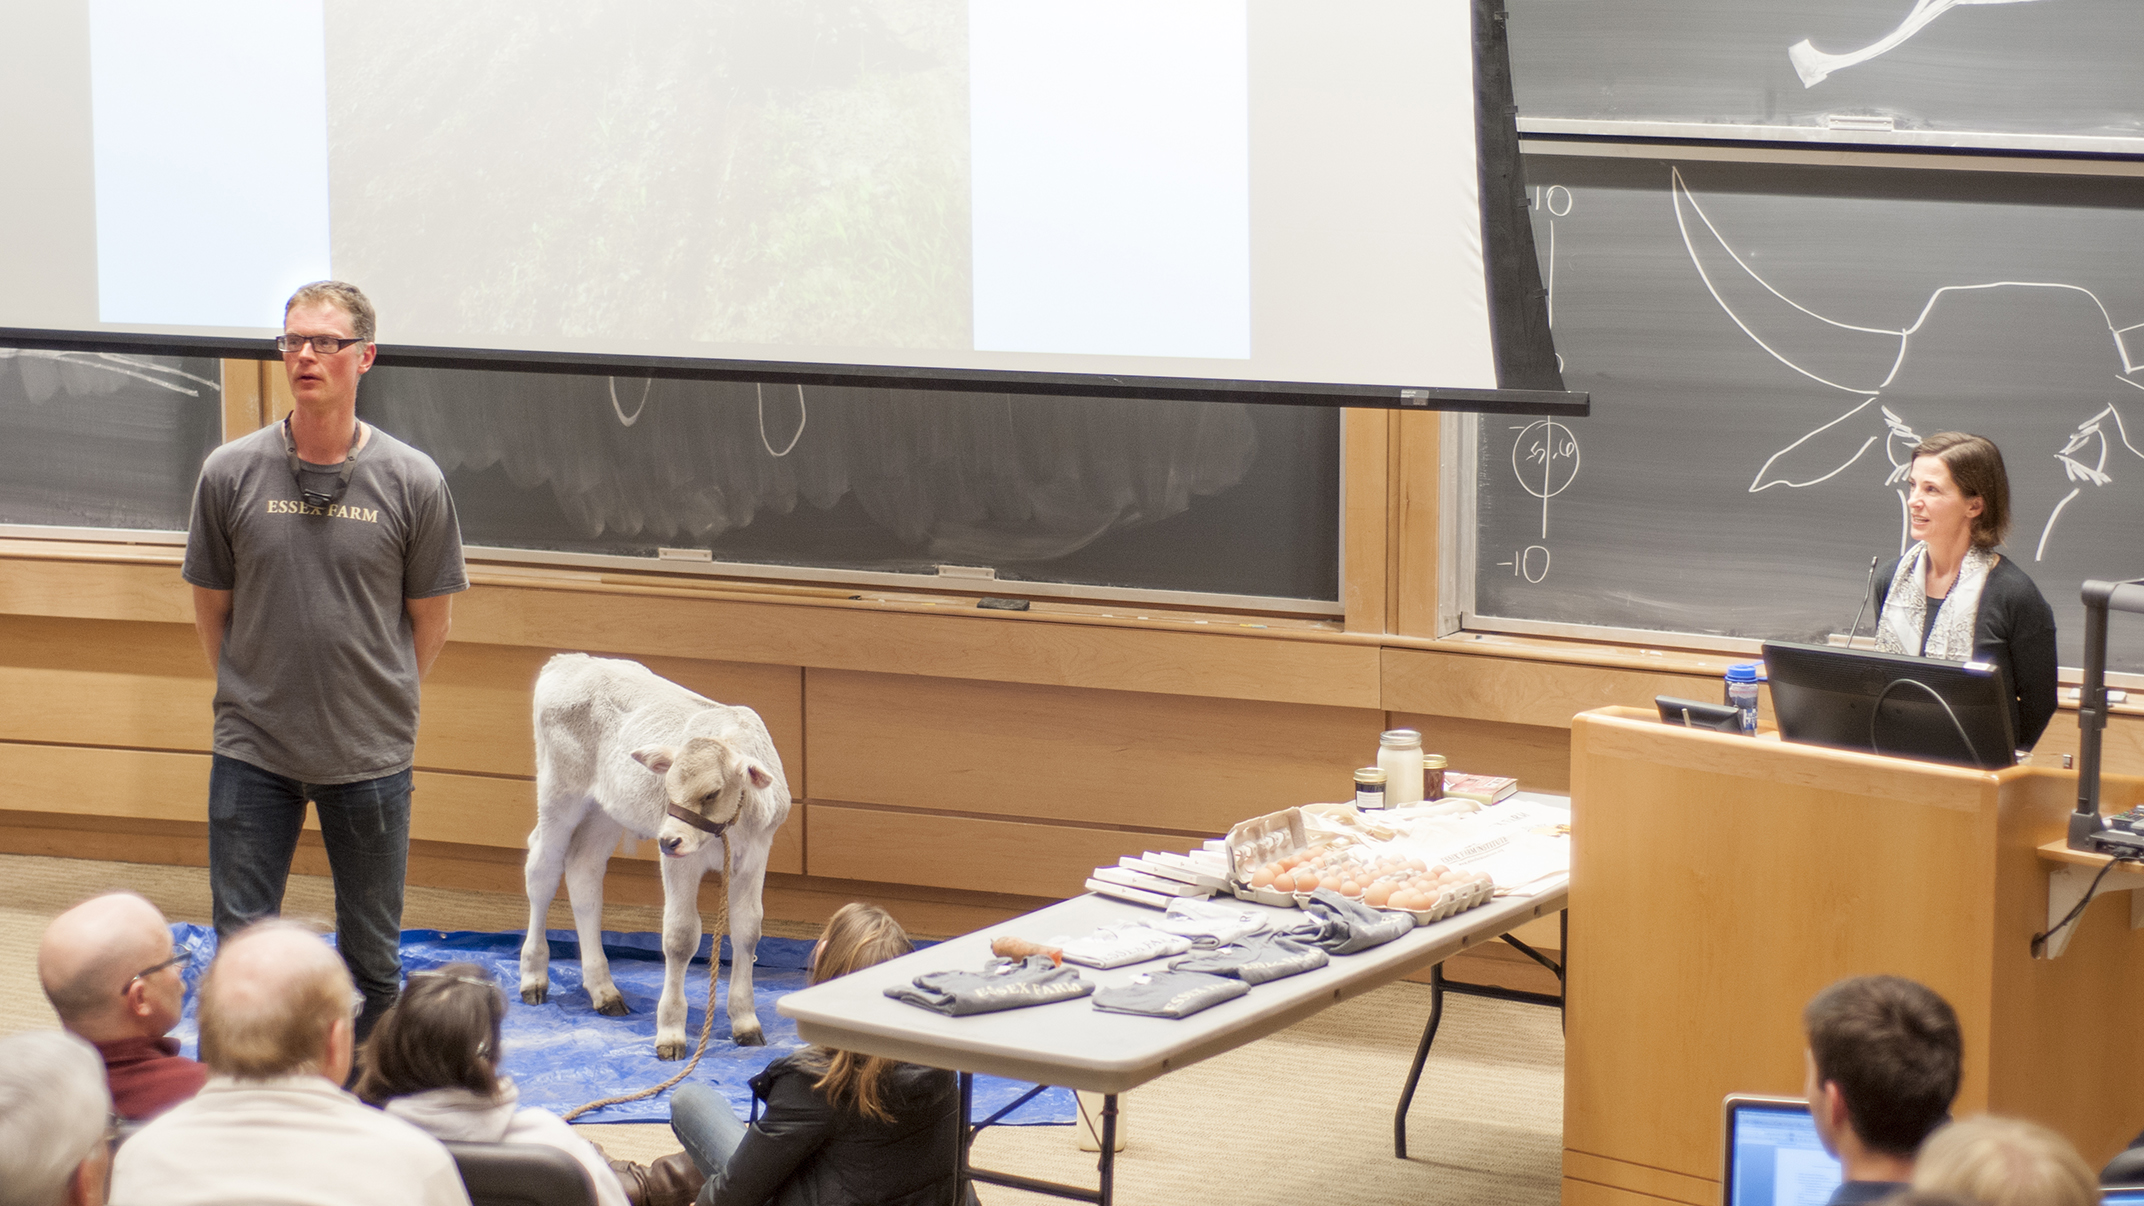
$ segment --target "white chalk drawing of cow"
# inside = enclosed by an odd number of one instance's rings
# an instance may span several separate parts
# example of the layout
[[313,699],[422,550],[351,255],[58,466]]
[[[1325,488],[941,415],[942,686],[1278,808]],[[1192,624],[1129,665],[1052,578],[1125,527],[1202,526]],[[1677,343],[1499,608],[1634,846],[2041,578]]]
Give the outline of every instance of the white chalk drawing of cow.
[[1909,39],[1944,13],[1957,6],[2026,3],[2034,0],[1916,0],[1912,9],[1894,30],[1875,42],[1858,50],[1835,54],[1818,51],[1807,38],[1789,47],[1789,58],[1805,88],[1811,88],[1825,80],[1831,74],[1881,56]]
[[697,889],[708,870],[725,871],[732,961],[727,1007],[733,1041],[742,1046],[765,1042],[754,1008],[752,964],[762,925],[762,887],[773,836],[788,814],[791,800],[778,756],[764,724],[752,709],[716,703],[654,674],[636,662],[563,653],[551,659],[538,677],[534,694],[538,817],[524,868],[531,920],[521,956],[521,996],[531,1004],[545,1001],[549,985],[546,916],[563,874],[578,931],[584,984],[598,1013],[621,1016],[628,1008],[612,980],[601,945],[602,887],[609,856],[624,832],[655,839],[663,857],[665,980],[656,1010],[658,1057],[675,1060],[689,1052],[683,978],[702,936]]
[[[2118,448],[2144,460],[2144,451],[2127,431],[2120,403],[2127,389],[2144,390],[2144,322],[2120,327],[2100,299],[2087,288],[2062,282],[2005,280],[1944,285],[1933,290],[1915,315],[1895,329],[1835,321],[1771,285],[1717,228],[1688,189],[1679,169],[1671,169],[1671,192],[1678,226],[1694,266],[1717,304],[1750,339],[1779,362],[1816,383],[1856,397],[1854,404],[1767,457],[1748,488],[1752,494],[1776,487],[1802,489],[1838,478],[1881,443],[1886,484],[1897,490],[1902,551],[1906,543],[1905,491],[1900,487],[1910,466],[1910,450],[1922,438],[1910,416],[1885,402],[1885,394],[1897,385],[1915,344],[1946,305],[1962,296],[2049,291],[2087,300],[2104,326],[2116,369],[2098,404],[2068,432],[2060,447],[2047,454],[2025,449],[2010,450],[2013,481],[2043,454],[2059,463],[2071,488],[2043,519],[2034,544],[2034,560],[2043,560],[2064,511],[2085,489],[2105,487],[2114,482]],[[2043,399],[2020,398],[2021,407],[2045,406]],[[1988,348],[1986,355],[2004,355],[2004,348]],[[2098,388],[2087,382],[2086,397]]]

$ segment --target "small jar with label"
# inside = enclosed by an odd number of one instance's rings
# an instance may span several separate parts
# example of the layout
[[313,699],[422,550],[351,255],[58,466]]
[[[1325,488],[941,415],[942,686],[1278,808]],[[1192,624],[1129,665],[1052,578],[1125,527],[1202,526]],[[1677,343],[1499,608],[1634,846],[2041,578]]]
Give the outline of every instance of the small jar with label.
[[1355,787],[1355,803],[1358,810],[1383,810],[1388,807],[1386,796],[1387,774],[1382,768],[1374,766],[1356,769],[1353,776]]
[[1411,729],[1394,729],[1381,734],[1377,763],[1387,776],[1386,794],[1388,807],[1419,803],[1423,796],[1421,733]]
[[1449,763],[1445,755],[1426,753],[1423,756],[1423,769],[1424,785],[1423,800],[1434,801],[1441,799],[1444,793],[1444,778]]

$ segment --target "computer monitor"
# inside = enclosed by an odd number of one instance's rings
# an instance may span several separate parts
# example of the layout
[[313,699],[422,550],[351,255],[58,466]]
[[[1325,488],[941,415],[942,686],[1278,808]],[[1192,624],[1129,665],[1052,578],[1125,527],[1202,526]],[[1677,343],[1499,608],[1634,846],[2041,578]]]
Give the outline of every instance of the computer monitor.
[[1839,1161],[1824,1150],[1806,1103],[1802,1099],[1735,1094],[1725,1098],[1725,1152],[1722,1182],[1724,1206],[1824,1206],[1844,1177]]
[[2015,732],[2010,688],[1999,667],[1811,644],[1768,642],[1762,647],[1775,712],[1784,740],[1991,769],[2015,765]]
[[2102,1206],[2144,1206],[2144,1185],[2129,1184],[2131,1185],[2102,1185]]
[[1741,712],[1737,707],[1660,695],[1654,700],[1663,723],[1734,733],[1741,733]]

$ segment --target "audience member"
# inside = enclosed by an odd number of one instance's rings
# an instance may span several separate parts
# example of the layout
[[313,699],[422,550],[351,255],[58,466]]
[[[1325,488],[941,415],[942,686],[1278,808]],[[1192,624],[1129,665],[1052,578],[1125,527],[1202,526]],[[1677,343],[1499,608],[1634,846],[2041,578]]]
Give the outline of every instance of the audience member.
[[120,1206],[188,1206],[235,1202],[316,1206],[467,1206],[468,1199],[452,1159],[436,1138],[366,1106],[340,1089],[352,1065],[354,986],[343,962],[319,937],[289,922],[265,920],[232,937],[200,983],[200,1050],[211,1075],[200,1093],[147,1124],[121,1148],[114,1163],[112,1201]]
[[81,1038],[52,1030],[0,1037],[0,1206],[100,1206],[105,1202],[110,1160],[109,1135],[110,1099],[96,1051]]
[[[767,1104],[764,1114],[749,1124],[738,1118],[730,1104],[701,1082],[686,1083],[673,1097],[671,1126],[709,1178],[698,1199],[702,1206],[761,1206],[766,1202],[934,1206],[953,1201],[960,1125],[957,1078],[952,1072],[822,1047],[809,1047],[778,1058],[749,1082],[754,1096]],[[852,903],[836,911],[814,951],[810,982],[817,984],[907,953],[912,946],[898,923],[876,906]]]
[[2028,1121],[1982,1115],[1952,1123],[1936,1131],[1921,1148],[1912,1182],[1915,1189],[1953,1194],[1981,1206],[2093,1206],[2101,1200],[2097,1176],[2067,1140],[2053,1131]]
[[1940,996],[1916,982],[1893,976],[1867,976],[1841,981],[1822,991],[1806,1005],[1803,1017],[1807,1046],[1806,1094],[1822,1143],[1842,1164],[1845,1180],[1831,1199],[1832,1206],[1854,1206],[1874,1202],[1899,1189],[1912,1178],[1916,1151],[1928,1134],[1945,1121],[1960,1082],[1963,1039],[1953,1010]]
[[94,1044],[104,1063],[114,1111],[129,1122],[147,1119],[196,1094],[207,1077],[204,1066],[179,1054],[179,1043],[166,1034],[179,1021],[185,990],[182,973],[187,954],[174,948],[169,925],[154,904],[129,892],[95,897],[58,916],[46,929],[38,953],[38,973],[45,994],[66,1029]]
[[398,1003],[386,1012],[369,1038],[356,1088],[357,1096],[445,1141],[535,1143],[556,1147],[574,1156],[588,1173],[601,1206],[684,1206],[692,1201],[705,1178],[682,1151],[645,1166],[627,1161],[607,1162],[599,1150],[549,1110],[518,1107],[518,1089],[497,1067],[507,1006],[504,996],[482,968],[465,962],[412,974]]

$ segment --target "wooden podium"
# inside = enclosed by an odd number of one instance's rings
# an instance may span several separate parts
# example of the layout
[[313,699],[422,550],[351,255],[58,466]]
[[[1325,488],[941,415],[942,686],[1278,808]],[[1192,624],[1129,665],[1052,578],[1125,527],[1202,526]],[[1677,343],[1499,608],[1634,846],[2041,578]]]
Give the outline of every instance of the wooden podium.
[[[2144,1128],[2144,1024],[2144,952],[2126,891],[2089,906],[2059,958],[2033,958],[2029,941],[2048,926],[2051,871],[2062,866],[2037,848],[2061,840],[2076,796],[2076,774],[2034,767],[1985,772],[1662,725],[1651,711],[1607,707],[1574,718],[1571,753],[1574,853],[1571,891],[1563,1199],[1568,1204],[1720,1203],[1721,1099],[1732,1091],[1800,1096],[1805,1068],[1799,1013],[1813,993],[1847,975],[1889,973],[1925,982],[1953,1004],[1964,1032],[1965,1066],[1957,1116],[1987,1111],[2031,1118],[2066,1134],[2096,1168]],[[2103,779],[2103,806],[2118,812],[2144,798],[2144,778]],[[2106,888],[2144,883],[2117,871]]]

